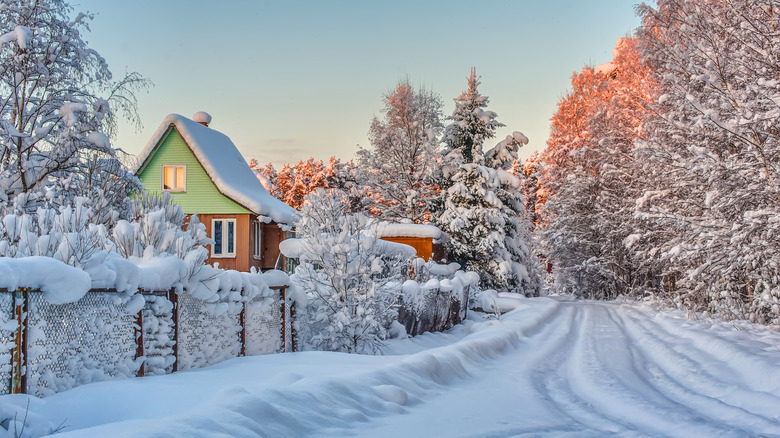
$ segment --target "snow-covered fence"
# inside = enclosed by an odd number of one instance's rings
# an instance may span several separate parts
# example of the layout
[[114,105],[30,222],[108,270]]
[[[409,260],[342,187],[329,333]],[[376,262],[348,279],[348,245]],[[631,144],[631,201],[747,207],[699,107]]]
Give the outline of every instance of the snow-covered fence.
[[137,299],[127,299],[127,292],[108,289],[92,289],[75,302],[52,304],[40,289],[18,288],[12,290],[0,288],[0,394],[23,393],[45,396],[86,383],[103,380],[174,372],[178,369],[198,368],[239,356],[279,352],[294,347],[289,323],[285,331],[284,315],[291,315],[286,305],[284,282],[261,293],[256,289],[240,287],[242,282],[233,282],[235,287],[220,289],[217,300],[201,300],[188,293],[172,288],[168,290],[137,290]]
[[460,271],[458,263],[452,263],[448,265],[439,265],[435,263],[426,263],[418,258],[412,265],[413,278],[403,283],[401,305],[398,312],[398,321],[405,326],[407,334],[414,336],[426,332],[445,331],[465,319],[470,293],[478,286],[479,280],[477,273]]

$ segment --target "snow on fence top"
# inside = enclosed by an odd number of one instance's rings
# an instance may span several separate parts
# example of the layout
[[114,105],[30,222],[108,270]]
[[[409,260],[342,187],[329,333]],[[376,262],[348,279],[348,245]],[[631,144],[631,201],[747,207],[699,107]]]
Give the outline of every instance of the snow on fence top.
[[446,240],[448,236],[434,225],[421,224],[382,223],[377,226],[376,231],[378,237],[406,237],[431,238],[435,241],[439,241]]
[[163,121],[139,156],[139,162],[132,171],[136,174],[142,169],[171,126],[175,127],[197,159],[221,193],[256,214],[271,219],[277,223],[292,226],[298,218],[297,211],[271,195],[258,180],[253,172],[229,137],[220,132],[177,114],[169,114]]
[[91,286],[91,278],[86,272],[49,257],[39,256],[33,256],[24,258],[0,258],[0,286],[10,291],[23,287],[39,289],[43,292],[45,299],[53,304],[62,304],[79,300],[88,292]]
[[208,265],[200,266],[192,273],[186,261],[171,255],[161,255],[143,258],[133,257],[126,259],[115,253],[100,250],[83,269],[73,267],[51,257],[37,256],[18,258],[0,257],[0,287],[11,291],[21,287],[40,289],[51,304],[62,304],[78,301],[91,289],[114,289],[132,296],[139,290],[166,290],[174,288],[182,288],[193,297],[207,301],[214,300],[220,291],[243,291],[243,296],[248,299],[260,296],[270,296],[270,287],[284,287],[290,285],[289,277],[282,271],[273,271],[261,274],[219,269]]

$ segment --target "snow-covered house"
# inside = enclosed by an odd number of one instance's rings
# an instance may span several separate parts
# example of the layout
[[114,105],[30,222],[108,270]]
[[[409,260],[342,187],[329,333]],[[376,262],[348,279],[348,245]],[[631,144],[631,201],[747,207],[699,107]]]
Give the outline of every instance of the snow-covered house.
[[449,236],[434,225],[416,224],[383,223],[378,226],[377,231],[379,237],[383,240],[404,244],[413,247],[416,251],[417,257],[422,258],[426,261],[447,262],[447,257],[444,244],[448,240]]
[[215,243],[209,247],[210,257],[207,263],[218,262],[222,268],[247,271],[254,267],[260,270],[274,268],[279,257],[278,245],[286,236],[286,230],[291,228],[297,217],[297,211],[268,193],[231,140],[224,134],[210,128],[211,116],[200,111],[194,115],[192,120],[177,114],[167,115],[140,155],[135,171],[148,192],[170,192],[175,202],[188,214],[196,214]]

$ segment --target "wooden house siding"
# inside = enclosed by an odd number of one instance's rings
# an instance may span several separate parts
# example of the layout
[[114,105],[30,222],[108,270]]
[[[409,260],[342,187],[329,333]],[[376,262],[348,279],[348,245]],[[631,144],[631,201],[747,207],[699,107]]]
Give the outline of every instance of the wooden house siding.
[[[208,258],[206,262],[208,264],[219,263],[220,268],[244,271],[249,271],[250,267],[254,265],[254,261],[251,254],[252,248],[252,242],[250,234],[251,223],[253,215],[247,214],[198,214],[198,218],[205,226],[208,237],[212,237],[212,219],[236,219],[236,226],[235,257]],[[212,245],[208,245],[209,254],[212,254]]]
[[433,238],[427,237],[417,237],[395,236],[393,237],[381,237],[382,240],[409,245],[415,249],[418,257],[423,258],[426,262],[432,260],[438,263],[443,262],[447,263],[447,256],[444,247],[441,243],[434,243]]
[[[274,269],[281,253],[279,249],[279,245],[286,237],[286,232],[281,229],[277,224],[263,224],[262,229],[262,252],[263,256],[260,262],[260,268],[263,270]],[[282,261],[282,270],[284,265],[284,261]]]
[[[280,254],[279,243],[286,238],[286,233],[277,224],[262,224],[262,257],[254,257],[254,228],[251,223],[256,220],[258,216],[251,214],[241,214],[237,215],[225,214],[199,214],[198,219],[205,225],[208,236],[212,237],[212,219],[236,219],[236,258],[215,258],[209,257],[206,262],[208,264],[219,263],[219,266],[225,269],[233,269],[241,271],[249,271],[251,267],[255,267],[259,272],[275,268]],[[211,245],[207,245],[210,255],[212,250]]]
[[[186,165],[186,191],[171,193],[174,202],[182,207],[183,211],[188,214],[207,212],[211,214],[250,214],[248,210],[221,194],[197,159],[188,147],[179,133],[174,129],[170,128],[164,136],[157,149],[149,158],[138,175],[147,191],[151,193],[162,193],[162,165]],[[210,229],[210,220],[208,225]]]

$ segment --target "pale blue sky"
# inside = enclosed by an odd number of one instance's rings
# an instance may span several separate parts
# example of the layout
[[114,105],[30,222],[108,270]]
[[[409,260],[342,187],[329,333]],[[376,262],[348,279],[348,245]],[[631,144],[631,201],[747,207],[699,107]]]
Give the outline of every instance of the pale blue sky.
[[571,73],[587,64],[597,65],[611,60],[615,41],[635,29],[639,22],[632,9],[637,0],[395,1],[254,1],[138,0],[130,1],[74,0],[75,11],[88,11],[97,14],[85,39],[105,57],[116,77],[126,70],[138,71],[156,84],[138,98],[144,129],[139,133],[122,125],[115,145],[137,154],[167,114],[174,112],[188,117],[201,109],[213,115],[212,127],[229,135],[247,159],[288,163],[311,156],[322,160],[332,155],[346,159],[351,158],[359,145],[368,147],[367,132],[372,116],[381,112],[381,95],[404,76],[442,95],[445,114],[452,113],[454,99],[464,88],[471,65],[482,78],[481,93],[490,97],[490,107],[507,127],[500,130],[498,140],[517,129],[531,138],[522,156],[544,148],[549,132],[549,121],[561,96],[568,90]]

